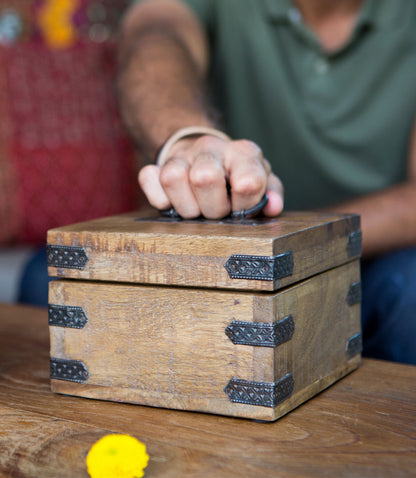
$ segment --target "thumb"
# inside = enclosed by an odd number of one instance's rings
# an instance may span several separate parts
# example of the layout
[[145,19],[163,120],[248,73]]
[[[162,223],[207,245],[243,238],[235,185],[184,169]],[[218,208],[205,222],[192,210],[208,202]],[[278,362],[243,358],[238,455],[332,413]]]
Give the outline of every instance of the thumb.
[[269,200],[267,204],[263,210],[264,216],[273,217],[277,216],[283,211],[284,203],[284,190],[283,185],[279,178],[275,174],[271,173],[268,178],[266,192],[268,196]]
[[162,210],[167,209],[171,206],[170,201],[163,189],[160,182],[160,168],[156,165],[145,165],[140,171],[138,175],[138,181],[140,186],[147,198],[150,204],[157,209]]

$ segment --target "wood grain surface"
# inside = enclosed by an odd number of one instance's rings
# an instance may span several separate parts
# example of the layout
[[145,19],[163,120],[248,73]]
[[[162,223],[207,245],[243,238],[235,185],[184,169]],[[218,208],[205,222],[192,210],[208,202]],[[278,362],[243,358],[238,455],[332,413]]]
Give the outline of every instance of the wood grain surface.
[[[189,221],[170,223],[149,220],[137,221],[138,213],[125,214],[62,227],[48,231],[48,245],[83,247],[89,257],[84,269],[49,267],[49,274],[56,277],[152,284],[273,291],[297,282],[318,273],[360,257],[360,247],[351,254],[347,250],[348,238],[351,233],[359,231],[360,225],[359,216],[328,213],[300,212],[287,212],[275,219],[269,219],[258,225],[236,224]],[[293,271],[290,275],[274,280],[231,278],[224,266],[232,255],[276,256],[290,252],[293,256]]]
[[[221,290],[132,285],[102,282],[58,280],[50,284],[49,302],[54,305],[82,307],[89,321],[82,329],[51,326],[51,356],[58,359],[82,361],[90,374],[86,383],[53,380],[53,390],[61,393],[172,408],[216,413],[271,421],[281,416],[358,366],[360,356],[349,357],[346,350],[349,339],[360,332],[360,304],[349,305],[346,300],[350,286],[360,280],[359,261],[354,261],[274,293],[255,293]],[[273,323],[291,315],[295,329],[292,339],[274,348],[236,345],[226,336],[225,329],[233,321]],[[293,394],[274,408],[232,402],[223,390],[232,378],[249,381],[273,383],[290,373],[294,381]]]
[[146,444],[151,457],[145,477],[369,477],[414,477],[416,468],[416,367],[364,359],[364,365],[336,384],[276,422],[268,424],[242,419],[108,402],[51,394],[49,379],[49,350],[47,310],[40,308],[0,306],[0,477],[36,477],[87,477],[85,458],[90,446],[100,437],[110,432],[127,433],[135,436]]

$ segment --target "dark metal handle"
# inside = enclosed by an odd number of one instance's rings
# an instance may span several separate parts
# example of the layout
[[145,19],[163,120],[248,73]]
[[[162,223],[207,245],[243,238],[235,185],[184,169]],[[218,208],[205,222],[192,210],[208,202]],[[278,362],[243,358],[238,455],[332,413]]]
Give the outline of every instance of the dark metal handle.
[[[267,205],[268,201],[268,197],[266,192],[260,201],[260,202],[251,208],[247,209],[244,209],[240,211],[235,211],[231,212],[228,218],[235,220],[243,220],[257,216],[263,209]],[[173,207],[166,210],[162,210],[158,211],[165,217],[168,217],[174,219],[182,219],[182,218]]]

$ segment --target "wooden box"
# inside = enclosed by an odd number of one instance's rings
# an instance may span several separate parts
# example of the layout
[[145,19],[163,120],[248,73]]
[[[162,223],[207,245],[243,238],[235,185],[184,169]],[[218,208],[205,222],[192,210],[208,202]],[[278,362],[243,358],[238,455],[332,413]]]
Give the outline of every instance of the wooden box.
[[53,391],[78,396],[273,421],[341,378],[359,365],[361,348],[360,315],[361,292],[359,262],[361,243],[359,216],[310,213],[286,213],[279,218],[250,220],[240,223],[229,221],[173,221],[169,219],[128,214],[54,229],[48,232],[48,262],[50,275],[61,278],[50,283],[49,316],[51,344],[51,379]]

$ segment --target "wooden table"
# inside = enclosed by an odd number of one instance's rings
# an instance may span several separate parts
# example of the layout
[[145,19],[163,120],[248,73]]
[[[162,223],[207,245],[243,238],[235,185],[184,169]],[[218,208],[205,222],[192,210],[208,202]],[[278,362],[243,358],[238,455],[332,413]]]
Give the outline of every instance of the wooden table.
[[85,399],[51,394],[49,387],[49,345],[46,309],[0,305],[0,477],[73,478],[88,477],[84,460],[91,445],[103,435],[113,432],[132,434],[146,444],[150,455],[145,477],[293,477],[297,476],[342,477],[389,477],[416,476],[416,367],[366,359],[361,368],[275,423],[258,423],[247,420]]

